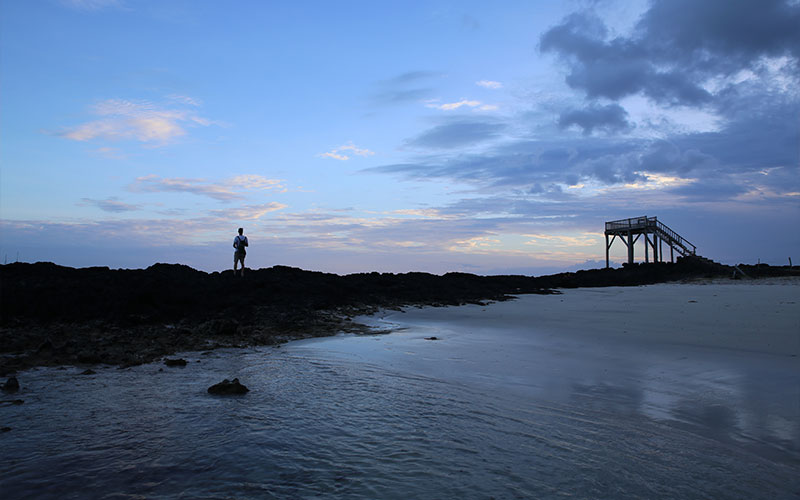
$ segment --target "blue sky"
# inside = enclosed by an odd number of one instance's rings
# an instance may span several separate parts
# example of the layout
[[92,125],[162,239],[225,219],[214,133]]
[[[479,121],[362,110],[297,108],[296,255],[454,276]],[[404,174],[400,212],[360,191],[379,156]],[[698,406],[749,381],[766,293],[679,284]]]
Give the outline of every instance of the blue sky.
[[[332,272],[407,271],[539,274],[599,265],[604,258],[603,221],[643,215],[657,216],[697,246],[699,253],[725,263],[800,261],[800,3],[792,0],[526,1],[329,2],[74,0],[2,0],[0,10],[0,257],[5,261],[49,261],[72,266],[146,267],[156,262],[176,262],[212,272],[232,265],[232,238],[240,225],[251,240],[248,267],[287,265]],[[612,247],[612,260],[624,260],[625,247]]]

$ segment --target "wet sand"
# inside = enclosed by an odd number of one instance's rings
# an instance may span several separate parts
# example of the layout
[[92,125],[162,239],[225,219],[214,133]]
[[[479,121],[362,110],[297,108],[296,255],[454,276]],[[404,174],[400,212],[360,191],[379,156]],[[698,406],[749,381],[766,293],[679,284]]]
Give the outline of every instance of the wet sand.
[[699,438],[709,438],[785,464],[800,461],[800,282],[796,279],[774,279],[744,282],[730,281],[658,284],[639,287],[564,289],[562,295],[539,296],[523,295],[518,300],[479,306],[409,308],[360,319],[376,328],[393,329],[393,334],[370,338],[321,339],[309,345],[335,355],[375,364],[391,369],[463,384],[487,391],[515,394],[523,400],[548,401],[620,415],[637,415],[688,430]]
[[621,342],[641,344],[655,348],[664,345],[681,345],[792,356],[800,355],[800,278],[777,278],[750,281],[716,280],[629,287],[562,289],[561,296],[544,296],[522,295],[518,300],[493,304],[489,308],[476,306],[439,308],[407,309],[402,313],[382,314],[383,321],[399,320],[403,323],[446,323],[454,328],[530,330],[541,336],[554,335],[597,342]]

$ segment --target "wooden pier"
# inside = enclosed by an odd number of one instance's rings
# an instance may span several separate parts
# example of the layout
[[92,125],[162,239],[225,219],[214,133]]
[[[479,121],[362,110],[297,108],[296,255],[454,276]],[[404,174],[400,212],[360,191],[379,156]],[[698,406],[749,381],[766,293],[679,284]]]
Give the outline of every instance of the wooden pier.
[[639,217],[607,222],[605,224],[606,256],[606,268],[610,267],[609,254],[611,246],[618,237],[627,246],[628,254],[628,263],[634,263],[634,245],[638,240],[640,236],[644,236],[645,262],[649,262],[649,254],[651,249],[653,254],[653,262],[663,262],[662,244],[666,243],[670,249],[670,261],[674,262],[676,252],[682,256],[696,255],[696,246],[692,244],[673,230],[653,217]]

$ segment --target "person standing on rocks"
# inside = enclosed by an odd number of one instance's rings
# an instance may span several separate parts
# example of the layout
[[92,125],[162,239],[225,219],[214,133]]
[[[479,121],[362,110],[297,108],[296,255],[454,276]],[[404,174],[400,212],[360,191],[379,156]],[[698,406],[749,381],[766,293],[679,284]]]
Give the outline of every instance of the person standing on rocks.
[[245,247],[249,246],[247,237],[243,235],[243,228],[238,228],[238,235],[234,237],[233,247],[235,248],[234,255],[234,275],[236,275],[238,263],[241,262],[241,276],[245,275],[244,274],[246,251]]

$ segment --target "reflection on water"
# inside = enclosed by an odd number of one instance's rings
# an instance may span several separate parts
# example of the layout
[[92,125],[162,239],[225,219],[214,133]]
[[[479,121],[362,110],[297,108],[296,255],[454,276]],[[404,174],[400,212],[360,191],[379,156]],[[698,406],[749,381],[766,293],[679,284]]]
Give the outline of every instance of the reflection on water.
[[[676,360],[606,358],[581,360],[564,355],[572,347],[561,344],[547,351],[537,339],[484,342],[481,336],[469,338],[439,329],[440,341],[424,341],[431,329],[412,328],[390,335],[326,339],[294,343],[279,349],[230,350],[184,356],[191,361],[185,369],[149,365],[123,370],[108,368],[93,376],[78,375],[80,369],[39,369],[20,374],[22,406],[0,406],[0,425],[13,428],[1,435],[0,490],[5,498],[311,498],[667,498],[792,498],[800,495],[797,402],[783,401],[771,382],[798,384],[798,373],[752,362],[742,371],[734,359],[720,359],[703,368]],[[212,397],[205,392],[208,385],[236,376],[252,390],[243,397]]]

